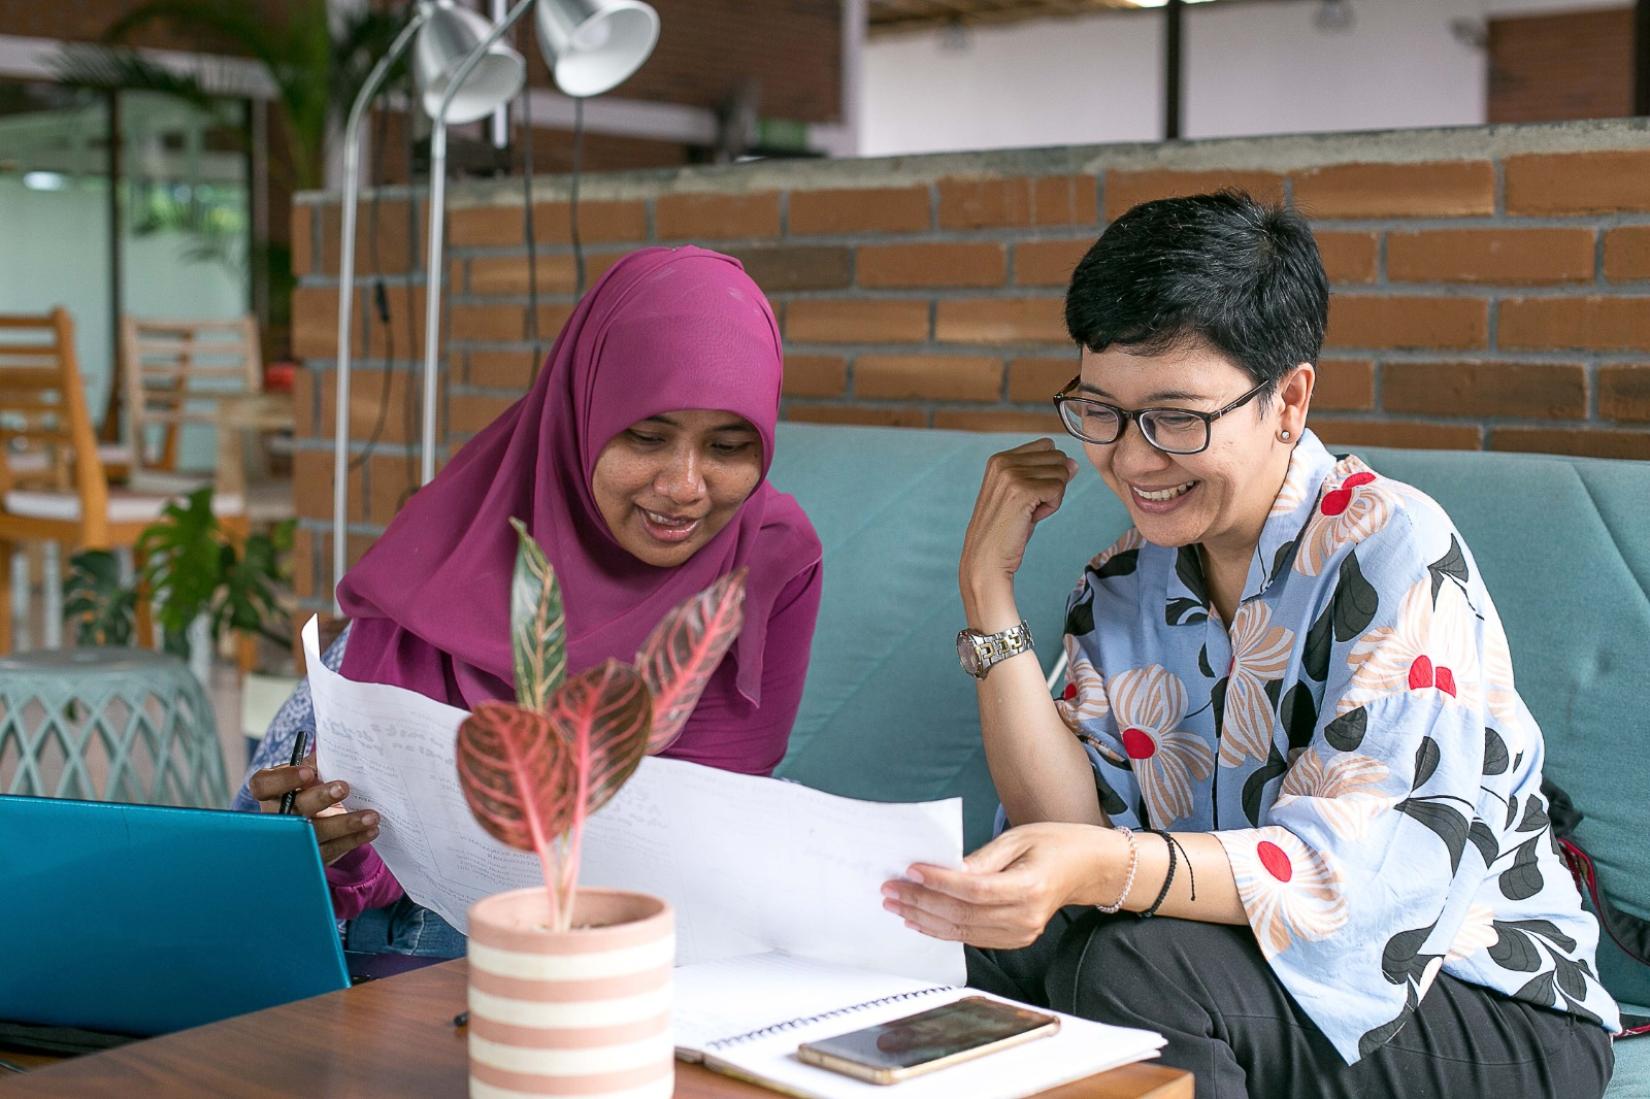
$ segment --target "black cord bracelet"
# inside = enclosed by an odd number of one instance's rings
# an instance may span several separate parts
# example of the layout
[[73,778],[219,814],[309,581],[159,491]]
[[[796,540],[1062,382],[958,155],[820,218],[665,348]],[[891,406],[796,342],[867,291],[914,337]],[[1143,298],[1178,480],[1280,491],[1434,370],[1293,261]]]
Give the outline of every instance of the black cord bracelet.
[[1179,840],[1169,833],[1165,832],[1165,839],[1173,845],[1180,848],[1181,855],[1186,865],[1189,878],[1190,900],[1196,902],[1195,873],[1190,856]]
[[1146,909],[1139,913],[1139,918],[1144,919],[1154,916],[1169,894],[1175,874],[1177,863],[1176,845],[1167,832],[1156,829],[1149,829],[1149,833],[1158,835],[1163,838],[1168,856],[1168,868],[1162,887],[1151,905]]

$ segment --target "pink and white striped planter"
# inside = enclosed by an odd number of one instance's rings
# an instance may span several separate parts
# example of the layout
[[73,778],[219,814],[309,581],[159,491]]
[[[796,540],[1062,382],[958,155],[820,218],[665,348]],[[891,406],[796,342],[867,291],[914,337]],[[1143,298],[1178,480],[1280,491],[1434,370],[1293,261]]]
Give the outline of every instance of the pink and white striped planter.
[[607,1099],[670,1099],[675,1084],[671,1021],[672,970],[675,953],[673,912],[663,900],[642,894],[596,889],[578,891],[571,932],[559,933],[546,929],[547,903],[543,888],[528,888],[487,897],[471,906],[468,950],[470,1094],[474,1099],[511,1099],[530,1096],[574,1096]]

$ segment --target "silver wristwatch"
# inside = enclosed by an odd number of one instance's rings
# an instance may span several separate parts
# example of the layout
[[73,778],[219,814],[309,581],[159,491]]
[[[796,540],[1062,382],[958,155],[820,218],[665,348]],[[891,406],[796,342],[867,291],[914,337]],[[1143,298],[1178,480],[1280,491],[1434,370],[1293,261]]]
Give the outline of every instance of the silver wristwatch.
[[997,633],[985,634],[977,630],[966,628],[957,633],[956,646],[959,659],[964,671],[978,679],[983,679],[994,665],[1033,648],[1033,639],[1028,624],[1022,620],[1019,624]]

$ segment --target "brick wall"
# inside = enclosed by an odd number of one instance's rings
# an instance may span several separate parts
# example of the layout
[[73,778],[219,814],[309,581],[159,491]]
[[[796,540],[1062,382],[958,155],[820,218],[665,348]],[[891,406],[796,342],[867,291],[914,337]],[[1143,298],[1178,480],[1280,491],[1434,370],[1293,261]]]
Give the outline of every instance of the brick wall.
[[[1331,443],[1544,451],[1650,459],[1650,128],[1642,121],[1008,152],[871,161],[794,162],[587,177],[580,225],[591,279],[623,252],[648,243],[700,242],[741,256],[780,314],[787,345],[784,415],[791,420],[1043,432],[1057,429],[1047,399],[1073,372],[1075,354],[1062,329],[1062,291],[1073,265],[1107,221],[1142,199],[1231,185],[1296,203],[1312,217],[1336,292],[1311,423]],[[442,445],[454,448],[523,392],[538,357],[529,341],[520,182],[507,180],[457,192],[450,213],[442,409]],[[422,277],[405,273],[421,250],[407,247],[405,190],[383,196],[380,249],[395,333],[373,324],[367,360],[358,359],[350,415],[357,456],[377,425],[379,441],[351,475],[352,557],[390,518],[413,480],[418,419],[406,403],[422,332]],[[308,365],[299,382],[300,596],[319,608],[328,590],[337,211],[331,196],[307,195],[293,209],[300,286],[295,303],[295,346]],[[560,181],[544,181],[537,206],[539,332],[546,346],[573,305],[575,272]]]

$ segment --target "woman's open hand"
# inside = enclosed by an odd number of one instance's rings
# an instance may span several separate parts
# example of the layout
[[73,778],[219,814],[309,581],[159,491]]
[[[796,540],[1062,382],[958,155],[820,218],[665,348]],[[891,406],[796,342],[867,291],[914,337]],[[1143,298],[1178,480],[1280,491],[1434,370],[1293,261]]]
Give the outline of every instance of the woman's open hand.
[[884,883],[884,908],[902,917],[908,926],[936,938],[961,941],[982,948],[1017,949],[1034,942],[1060,908],[1071,903],[1092,903],[1109,868],[1128,859],[1126,841],[1110,828],[1066,823],[1038,823],[1010,829],[968,857],[960,871],[919,863],[910,868],[907,879]]
[[1079,468],[1074,460],[1063,455],[1049,438],[1041,438],[992,456],[987,464],[982,484],[965,536],[959,571],[965,591],[1011,577],[1017,572],[1034,526],[1060,508],[1067,486]]
[[271,767],[255,772],[249,780],[249,793],[260,802],[261,812],[277,813],[286,792],[297,790],[293,806],[295,813],[312,821],[323,862],[329,865],[356,848],[375,839],[379,835],[378,814],[369,810],[347,812],[341,803],[349,794],[348,784],[341,781],[322,783],[318,774],[315,757],[311,755],[299,765]]

